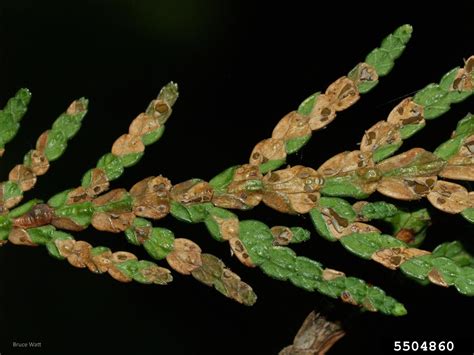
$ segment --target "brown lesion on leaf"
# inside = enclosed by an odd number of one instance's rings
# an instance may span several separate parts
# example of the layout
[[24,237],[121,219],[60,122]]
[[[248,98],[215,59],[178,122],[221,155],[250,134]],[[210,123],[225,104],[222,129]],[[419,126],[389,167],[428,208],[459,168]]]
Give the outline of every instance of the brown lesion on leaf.
[[202,180],[196,179],[191,179],[184,182],[174,185],[171,190],[170,195],[171,199],[177,202],[184,204],[203,203],[212,201],[213,192],[213,188],[206,182]]
[[37,244],[33,243],[26,229],[17,227],[14,227],[10,232],[8,238],[9,241],[13,244],[18,245],[33,246],[37,246]]
[[449,287],[449,285],[444,279],[441,273],[435,268],[433,268],[428,274],[428,279],[433,283],[440,286],[445,287]]
[[474,134],[464,138],[462,142],[461,146],[458,152],[453,156],[449,158],[447,164],[439,174],[439,176],[451,179],[470,181],[474,181]]
[[249,162],[252,165],[260,165],[267,162],[271,160],[284,160],[287,154],[286,151],[285,142],[280,139],[268,138],[258,143],[254,148],[251,154]]
[[230,218],[222,218],[214,215],[210,217],[217,223],[219,228],[220,234],[224,240],[230,240],[234,238],[238,238],[239,234],[239,222],[238,218],[234,217]]
[[414,125],[425,126],[426,122],[423,116],[424,110],[423,106],[416,104],[410,97],[401,101],[390,113],[387,119],[387,122],[399,128],[408,125]]
[[415,248],[398,247],[394,248],[389,248],[380,250],[376,252],[371,256],[372,260],[373,260],[381,264],[390,269],[395,270],[403,263],[408,260],[412,258],[430,254],[430,252]]
[[201,254],[201,248],[197,244],[190,240],[183,238],[176,238],[174,241],[174,249],[166,257],[166,259],[171,268],[180,273],[185,275],[189,275],[193,271],[198,268],[202,265]]
[[49,167],[49,162],[45,155],[43,151],[37,150],[31,150],[30,153],[30,165],[26,167],[31,169],[32,173],[36,175],[37,176],[43,175],[48,171]]
[[395,125],[385,121],[379,121],[365,132],[360,145],[360,150],[366,152],[373,152],[380,147],[388,145],[401,143],[402,141],[399,130]]
[[293,237],[293,233],[289,227],[283,226],[275,226],[270,229],[274,239],[273,244],[273,245],[284,246],[289,245]]
[[130,191],[133,201],[133,211],[136,216],[155,219],[160,219],[166,216],[170,210],[170,191],[172,186],[170,181],[166,178],[161,176],[156,177],[149,177],[139,182],[132,187]]
[[262,175],[257,165],[245,164],[237,168],[234,175],[233,180],[227,187],[226,192],[220,192],[214,191],[212,202],[215,206],[225,208],[246,210],[256,206],[261,202],[263,196],[261,191],[259,189],[249,188],[249,184],[262,179]]
[[330,281],[340,277],[344,277],[345,275],[343,272],[336,270],[328,268],[326,268],[323,270],[322,277],[324,281]]
[[466,60],[464,68],[459,69],[453,82],[450,90],[457,91],[470,91],[474,89],[473,76],[474,60],[474,56],[472,56]]
[[22,164],[18,164],[10,172],[8,177],[10,181],[16,182],[20,187],[22,191],[28,191],[32,189],[36,183],[37,179],[35,174],[27,167]]
[[144,144],[142,142],[140,137],[134,135],[128,134],[124,134],[117,139],[114,143],[111,151],[113,155],[120,157],[130,154],[136,153],[140,153],[144,152],[145,148]]
[[28,212],[12,220],[13,226],[23,228],[31,228],[38,227],[50,224],[53,218],[54,214],[53,209],[46,204],[37,204],[31,208]]
[[263,178],[264,189],[263,202],[268,206],[278,211],[285,213],[306,213],[316,206],[316,203],[319,199],[319,190],[324,181],[321,176],[316,170],[306,167],[300,165],[272,172],[271,172]]
[[129,127],[129,134],[136,136],[142,136],[149,133],[153,132],[159,129],[161,125],[158,120],[154,117],[145,113],[141,113],[132,121]]
[[74,100],[69,106],[66,111],[66,114],[71,115],[75,115],[82,112],[86,111],[87,108],[85,104],[82,100]]
[[286,141],[291,139],[296,138],[304,137],[310,135],[312,131],[309,122],[309,116],[304,116],[300,114],[295,111],[292,111],[281,119],[278,123],[274,129],[272,133],[272,138],[281,140]]
[[279,355],[325,355],[335,343],[345,335],[345,333],[338,321],[334,322],[327,319],[322,315],[313,311],[307,317],[295,337],[292,345],[286,347],[279,352]]
[[450,182],[438,180],[435,184],[431,192],[426,196],[432,205],[444,212],[454,214],[462,212],[465,209],[474,207],[474,194],[468,192],[466,188],[460,185]]
[[241,263],[248,267],[254,267],[256,266],[252,261],[248,252],[245,246],[242,242],[238,237],[235,237],[229,240],[229,244],[231,248],[232,253],[236,256]]
[[201,257],[202,262],[201,266],[192,271],[192,276],[199,281],[209,286],[213,286],[222,294],[242,304],[250,306],[254,304],[257,298],[251,287],[241,280],[239,276],[226,267],[222,261],[213,255],[204,253]]

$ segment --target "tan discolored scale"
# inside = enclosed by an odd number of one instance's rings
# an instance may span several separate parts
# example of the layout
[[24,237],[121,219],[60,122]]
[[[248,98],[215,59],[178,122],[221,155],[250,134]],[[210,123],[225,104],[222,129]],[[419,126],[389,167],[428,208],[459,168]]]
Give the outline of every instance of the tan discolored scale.
[[6,199],[5,198],[5,190],[7,187],[6,182],[2,182],[1,184],[0,182],[0,210],[2,210],[2,212],[6,209],[10,209],[14,207],[22,200],[23,196],[21,195],[13,196]]
[[79,186],[68,193],[66,201],[66,205],[75,204],[84,202],[88,201],[92,201],[93,197],[89,195],[87,189],[81,186]]
[[129,228],[132,224],[135,218],[135,214],[132,212],[95,212],[92,217],[91,223],[96,230],[109,232],[116,233],[122,232]]
[[380,232],[377,228],[371,225],[359,222],[353,222],[351,223],[346,219],[336,213],[337,212],[330,208],[321,208],[321,214],[327,228],[330,233],[334,238],[339,239],[347,235],[354,233],[359,233]]
[[363,152],[359,150],[354,151],[347,151],[340,153],[329,159],[321,165],[318,169],[318,173],[325,177],[340,175],[357,170],[363,168],[370,168],[374,167],[374,163],[371,157],[371,152]]
[[336,111],[334,105],[333,99],[330,95],[322,94],[317,96],[315,104],[309,116],[310,117],[309,124],[312,131],[320,129],[324,127],[333,121],[336,116]]
[[323,182],[320,176],[316,170],[302,166],[295,166],[289,168],[271,172],[263,178],[264,188],[263,202],[270,207],[284,213],[306,213],[314,207],[319,199],[319,190]]
[[393,171],[402,168],[417,168],[410,171],[406,169],[402,172],[403,177],[414,176],[424,176],[437,175],[446,163],[444,161],[432,153],[420,148],[414,148],[407,151],[384,160],[376,165],[382,174],[387,175],[394,175]]
[[447,164],[439,174],[439,176],[451,179],[471,181],[474,181],[474,135],[470,135],[463,140],[461,147],[458,153],[450,158],[447,163]]
[[351,71],[350,75],[349,75],[351,80],[353,80],[356,85],[369,82],[374,82],[378,80],[378,74],[374,67],[366,63],[360,63],[356,66],[355,70]]
[[217,224],[218,224],[220,233],[223,239],[228,240],[230,240],[234,238],[238,238],[239,234],[239,222],[238,218],[221,218],[217,216],[212,216],[212,217]]
[[36,183],[37,179],[34,173],[30,169],[23,165],[19,164],[12,169],[9,174],[9,180],[17,183],[20,187],[22,191],[28,191],[32,189]]
[[13,226],[23,228],[33,228],[42,226],[50,224],[52,220],[54,212],[52,208],[46,204],[40,203],[31,208],[29,211],[11,220],[13,225]]
[[354,82],[350,79],[344,76],[338,79],[329,86],[326,91],[326,95],[327,95],[333,99],[333,103],[332,107],[334,107],[336,111],[341,111],[346,109],[352,105],[359,100],[360,96],[357,87]]
[[281,119],[278,123],[274,129],[272,133],[272,138],[286,141],[290,139],[296,138],[303,137],[310,135],[312,131],[309,122],[309,116],[304,116],[300,114],[295,111],[288,114]]
[[474,65],[474,56],[472,56],[466,60],[464,68],[459,69],[451,87],[452,90],[461,91],[468,91],[473,90],[474,86],[472,76]]
[[443,181],[437,181],[432,190],[427,197],[431,204],[444,212],[455,214],[461,212],[465,209],[474,207],[474,194],[468,192],[466,188],[460,185],[451,182]]
[[[218,192],[213,194],[212,203],[217,207],[244,210],[250,209],[258,205],[262,200],[263,194],[259,192],[252,192],[242,191],[242,189],[235,185],[231,192],[226,193]],[[241,182],[239,185],[243,185]]]
[[92,246],[88,243],[84,241],[75,241],[71,250],[71,252],[67,257],[68,262],[75,267],[81,268],[90,267],[88,268],[94,267],[94,265],[90,258],[90,253]]
[[34,243],[33,243],[31,239],[26,230],[22,228],[14,227],[10,232],[8,236],[8,240],[13,244],[17,245],[36,246],[38,245]]
[[343,272],[328,268],[325,268],[322,274],[323,280],[328,281],[333,280],[340,277],[344,277],[345,275]]
[[49,162],[45,155],[43,151],[37,150],[32,150],[30,153],[31,162],[29,167],[33,173],[37,176],[43,175],[48,171],[49,167]]
[[107,272],[107,270],[111,267],[112,263],[111,259],[112,257],[112,253],[110,250],[106,250],[99,254],[93,255],[91,255],[91,260],[94,266],[89,268],[92,272],[101,273]]
[[197,244],[190,240],[182,238],[178,238],[174,240],[174,247],[173,251],[169,253],[166,257],[166,259],[171,268],[180,273],[185,275],[189,275],[193,271],[198,268],[202,265],[201,254],[201,248]]
[[43,132],[37,140],[36,145],[36,150],[40,152],[44,153],[47,146],[49,131],[50,130]]
[[238,258],[241,263],[248,267],[255,267],[255,264],[251,261],[250,257],[246,248],[242,242],[238,237],[236,237],[229,240],[229,244],[234,255]]
[[381,264],[390,269],[394,270],[398,268],[401,264],[408,260],[412,258],[430,254],[430,252],[424,250],[413,248],[409,248],[402,247],[398,248],[389,248],[380,250],[374,253],[371,257],[371,259]]
[[108,180],[107,176],[104,170],[100,168],[95,168],[91,170],[91,180],[90,184],[87,188],[87,194],[90,196],[96,196],[108,190],[110,184]]
[[129,127],[129,134],[136,136],[142,136],[148,133],[155,131],[160,128],[160,124],[157,119],[151,116],[144,113],[139,114],[131,123]]
[[427,177],[406,178],[394,177],[383,177],[377,186],[377,191],[386,196],[405,201],[416,200],[420,199],[430,194],[437,180],[437,176],[429,176]]
[[170,210],[170,205],[169,201],[171,186],[171,182],[167,179],[161,176],[156,177],[150,177],[143,180],[134,185],[130,191],[133,201],[133,211],[137,216],[155,219],[160,219],[166,216]]
[[288,245],[291,241],[293,237],[293,233],[289,227],[283,226],[275,226],[271,228],[271,232],[273,236],[274,239],[273,244],[275,245],[284,246]]
[[425,126],[426,122],[423,116],[423,106],[419,105],[412,101],[412,98],[406,98],[399,103],[390,113],[387,119],[387,122],[397,127],[400,127],[408,125],[416,125]]
[[227,187],[227,192],[214,192],[212,199],[213,204],[218,207],[236,209],[248,209],[254,207],[260,203],[262,199],[262,192],[258,190],[248,190],[248,181],[256,181],[262,179],[262,175],[257,165],[245,164],[238,167],[234,173],[233,180]]
[[71,255],[75,242],[75,240],[69,239],[57,239],[53,241],[58,250],[61,256],[65,257],[66,258],[70,255]]
[[198,203],[211,202],[213,193],[213,188],[207,182],[197,179],[191,179],[184,182],[174,185],[171,190],[170,195],[171,199],[180,203],[185,204]]
[[[168,115],[171,110],[171,106],[165,100],[159,99],[157,99],[152,101],[149,108],[146,112],[151,112],[154,118],[163,120],[162,119],[167,115]],[[163,124],[166,122],[162,122]]]
[[83,100],[74,100],[69,106],[66,111],[66,114],[70,115],[74,115],[85,111],[87,108],[87,106]]
[[133,260],[137,260],[137,257],[133,254],[128,252],[122,251],[114,252],[110,258],[111,264],[107,271],[112,277],[118,281],[123,282],[131,282],[133,279],[126,275],[115,266],[115,264],[122,263],[126,261]]
[[142,153],[145,149],[145,147],[141,140],[139,136],[128,134],[124,134],[117,139],[114,143],[111,150],[112,154],[119,157],[135,153]]
[[97,207],[100,207],[105,205],[123,200],[126,196],[127,195],[127,191],[126,190],[122,188],[117,188],[119,189],[114,189],[98,197],[93,200],[93,205]]
[[2,157],[5,151],[5,149],[4,148],[0,148],[0,157]]
[[280,139],[270,138],[263,140],[256,145],[253,150],[250,157],[249,162],[252,165],[259,165],[271,160],[284,160],[286,157],[286,153],[285,142]]
[[87,228],[87,226],[82,225],[69,218],[54,216],[51,222],[52,225],[59,229],[71,231],[81,231]]
[[400,143],[402,140],[398,128],[393,124],[389,123],[385,121],[380,121],[366,131],[362,139],[360,146],[360,150],[366,152],[374,152],[378,148],[382,146]]
[[441,273],[435,268],[433,268],[428,274],[428,279],[433,283],[439,286],[445,287],[449,287],[449,285],[444,279]]

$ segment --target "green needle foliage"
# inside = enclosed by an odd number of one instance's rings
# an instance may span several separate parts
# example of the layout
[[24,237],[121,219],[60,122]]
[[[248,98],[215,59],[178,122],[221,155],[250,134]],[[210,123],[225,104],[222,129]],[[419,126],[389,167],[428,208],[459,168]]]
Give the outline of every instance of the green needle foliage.
[[[418,147],[394,156],[403,142],[424,127],[427,120],[437,118],[449,110],[451,105],[466,99],[474,92],[474,57],[469,57],[464,66],[452,69],[436,84],[430,84],[413,97],[402,100],[392,111],[386,121],[380,121],[366,131],[358,150],[337,154],[318,168],[295,166],[276,170],[285,164],[287,155],[299,151],[311,138],[312,132],[324,128],[335,119],[337,113],[347,109],[378,84],[380,78],[388,74],[413,33],[410,25],[402,25],[345,76],[338,79],[323,92],[316,92],[278,122],[270,137],[258,143],[251,153],[248,163],[230,167],[208,182],[195,178],[174,185],[162,175],[148,177],[138,182],[129,190],[118,188],[109,191],[110,182],[121,176],[126,168],[137,163],[144,154],[145,147],[159,140],[178,96],[177,84],[167,84],[144,111],[133,120],[128,131],[116,140],[110,152],[103,155],[95,166],[85,173],[79,186],[57,193],[46,202],[31,200],[18,207],[23,192],[33,188],[37,178],[48,170],[50,162],[60,157],[66,148],[68,140],[76,134],[87,109],[87,99],[76,100],[38,140],[36,147],[10,172],[9,180],[0,184],[0,242],[31,246],[44,246],[51,256],[97,273],[108,273],[118,281],[165,285],[172,281],[171,271],[150,261],[139,260],[130,252],[113,252],[105,247],[94,247],[87,242],[75,240],[70,232],[78,232],[91,226],[100,231],[123,234],[129,243],[143,246],[150,257],[158,262],[166,262],[171,269],[214,288],[225,296],[245,305],[255,304],[256,296],[251,287],[215,256],[206,253],[192,240],[175,237],[171,230],[156,226],[154,222],[169,215],[184,223],[203,223],[212,237],[219,242],[228,242],[232,252],[244,266],[256,267],[272,278],[290,283],[309,292],[318,292],[369,311],[398,316],[406,314],[405,306],[380,289],[358,278],[324,266],[315,260],[297,254],[288,246],[310,240],[310,232],[302,227],[269,226],[257,220],[240,220],[232,209],[249,210],[262,202],[279,213],[309,215],[317,233],[329,241],[339,241],[344,248],[363,259],[372,260],[392,270],[400,269],[402,273],[423,284],[431,283],[445,287],[453,286],[463,295],[474,296],[474,259],[458,241],[445,242],[432,251],[420,249],[429,232],[430,216],[426,208],[406,209],[391,201],[362,201],[376,192],[397,200],[412,201],[425,198],[436,208],[446,213],[460,214],[469,222],[474,223],[474,194],[462,185],[442,179],[474,181],[474,115],[470,114],[460,121],[451,138],[432,153]],[[0,113],[0,150],[15,135],[30,98],[28,90],[20,90]],[[381,221],[389,230],[381,231],[371,221]],[[360,199],[353,204],[345,198]]]

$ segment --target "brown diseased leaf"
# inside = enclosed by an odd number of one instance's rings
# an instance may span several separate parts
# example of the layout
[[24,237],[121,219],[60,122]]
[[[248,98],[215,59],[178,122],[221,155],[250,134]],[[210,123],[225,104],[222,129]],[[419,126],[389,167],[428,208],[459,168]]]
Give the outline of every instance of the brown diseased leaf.
[[397,177],[383,177],[377,186],[377,191],[386,196],[401,200],[405,200],[407,201],[420,199],[428,195],[435,185],[437,178],[435,175],[426,177],[408,178],[404,179]]
[[91,170],[91,182],[89,186],[87,188],[87,194],[90,196],[96,196],[108,190],[110,185],[106,174],[104,170],[100,168],[95,168]]
[[411,258],[430,254],[430,252],[424,250],[413,248],[409,248],[402,247],[398,248],[389,248],[380,250],[371,255],[371,259],[383,265],[388,268],[393,270],[397,269],[400,265]]
[[100,231],[105,231],[115,233],[123,232],[131,226],[136,215],[132,212],[94,212],[91,222],[94,228]]
[[114,143],[111,150],[112,154],[119,157],[135,153],[140,153],[144,151],[145,147],[141,140],[139,136],[128,134],[124,134],[117,139]]
[[374,152],[378,148],[382,146],[399,143],[402,142],[399,130],[394,124],[389,123],[385,121],[380,121],[366,131],[362,139],[360,146],[361,151],[368,152]]
[[66,205],[74,204],[89,201],[93,200],[93,196],[90,196],[87,189],[81,186],[78,187],[72,190],[67,194]]
[[63,217],[59,217],[53,216],[53,218],[51,222],[52,225],[59,229],[61,229],[71,231],[81,231],[87,228],[87,226],[84,226],[77,223],[71,219]]
[[371,158],[371,154],[368,152],[364,152],[357,150],[355,151],[347,151],[340,153],[329,159],[318,168],[318,171],[322,176],[327,177],[342,175],[363,168],[370,168],[374,167],[374,163]]
[[229,240],[229,242],[230,246],[233,253],[234,253],[241,263],[248,267],[255,267],[255,265],[251,260],[247,250],[239,238],[233,238]]
[[252,165],[259,165],[266,162],[270,160],[284,160],[286,157],[286,150],[284,141],[279,139],[269,138],[258,143],[254,148],[251,154],[249,162]]
[[37,140],[36,145],[36,150],[40,152],[44,153],[45,150],[47,145],[49,130],[44,132],[43,132]]
[[213,193],[213,188],[206,182],[202,180],[198,179],[191,179],[184,182],[174,185],[171,190],[170,194],[171,198],[175,201],[184,204],[211,202]]
[[390,113],[387,119],[387,122],[399,128],[408,125],[414,125],[425,126],[425,121],[423,115],[423,106],[419,105],[412,101],[412,98],[406,98],[399,103]]
[[31,166],[29,166],[29,167],[33,173],[37,176],[43,175],[44,174],[48,171],[49,167],[49,163],[44,153],[44,152],[37,150],[32,150],[30,154],[31,160]]
[[110,258],[111,264],[107,271],[112,277],[118,281],[123,282],[131,282],[132,278],[129,277],[120,271],[115,265],[117,263],[122,263],[129,260],[137,260],[137,257],[133,254],[128,252],[121,251],[117,252],[114,252]]
[[43,226],[51,223],[53,216],[53,209],[46,204],[41,203],[34,206],[26,213],[12,220],[13,226],[23,228],[33,228]]
[[88,243],[84,241],[75,241],[73,245],[70,253],[67,257],[68,262],[75,267],[84,268],[89,265],[89,268],[94,266],[90,258],[90,253],[92,246]]
[[234,238],[238,238],[239,234],[239,220],[236,218],[221,218],[217,216],[213,215],[212,217],[217,224],[218,224],[220,233],[223,239],[228,240],[230,240]]
[[0,210],[9,209],[15,206],[22,200],[23,196],[21,195],[11,197],[5,200],[4,198],[5,194],[5,188],[6,184],[7,183],[4,182],[0,183]]
[[91,260],[94,266],[93,268],[89,267],[89,268],[92,272],[101,273],[107,272],[107,271],[110,267],[112,265],[112,261],[110,260],[112,256],[112,252],[109,250],[108,250],[96,255],[91,255]]
[[366,63],[360,63],[356,66],[355,71],[351,71],[351,74],[350,79],[354,81],[356,85],[363,83],[369,82],[373,82],[378,80],[378,74],[375,69],[375,68],[370,65]]
[[450,158],[449,159],[447,164],[439,174],[439,176],[451,179],[471,181],[474,181],[474,135],[470,135],[463,140],[462,145],[458,153]]
[[333,269],[327,268],[325,269],[324,269],[322,274],[323,280],[328,281],[333,280],[340,277],[344,277],[345,275],[344,273]]
[[286,347],[278,353],[281,355],[325,355],[330,348],[341,338],[346,334],[339,324],[325,319],[322,315],[317,314],[313,311],[308,315],[295,337],[292,345]]
[[445,181],[437,181],[432,190],[427,197],[433,206],[445,212],[454,214],[462,212],[465,209],[474,207],[474,193],[468,193],[466,188],[457,184]]
[[291,241],[293,237],[293,233],[289,227],[283,226],[275,226],[271,228],[271,232],[274,238],[273,244],[275,245],[284,246],[288,245]]
[[309,116],[310,117],[309,124],[312,131],[320,129],[324,127],[334,120],[336,116],[336,111],[333,105],[333,99],[330,95],[322,94],[317,96],[315,104]]
[[354,82],[350,79],[345,76],[338,79],[327,88],[326,93],[333,101],[332,107],[337,111],[341,111],[347,109],[359,100],[360,96],[357,88]]
[[296,166],[272,172],[263,177],[264,189],[263,202],[270,207],[284,213],[306,213],[314,207],[319,197],[318,191],[322,185],[323,181],[318,172],[313,169],[302,166]]
[[115,189],[108,192],[98,197],[93,200],[93,205],[98,207],[103,206],[110,203],[121,201],[127,195],[127,191],[122,188],[118,188],[120,189]]
[[371,225],[359,222],[348,223],[349,221],[336,213],[332,208],[323,208],[320,210],[323,219],[329,232],[334,238],[339,239],[347,235],[354,233],[358,233],[379,232],[377,228]]
[[408,177],[425,176],[437,175],[441,170],[444,165],[444,162],[434,154],[421,148],[414,148],[405,152],[384,160],[376,165],[382,174],[387,174],[396,175],[392,172],[396,169],[414,167],[418,169],[405,170],[397,173],[397,175],[402,175],[402,177]]
[[155,131],[160,128],[160,124],[157,119],[144,113],[139,114],[132,122],[129,127],[129,133],[134,136],[142,136],[148,133]]
[[84,104],[81,100],[74,100],[69,106],[66,111],[66,114],[70,115],[74,115],[78,113],[82,112],[86,110],[86,106]]
[[471,56],[465,63],[464,68],[459,69],[451,87],[452,90],[461,91],[470,91],[474,89],[474,84],[472,78],[472,74],[474,66],[474,56]]
[[441,273],[435,268],[433,268],[428,274],[428,279],[433,283],[440,286],[445,287],[449,287],[449,285],[444,279]]
[[53,241],[58,250],[61,255],[62,256],[66,258],[70,255],[71,255],[75,242],[75,240],[69,239],[57,239]]
[[158,219],[165,217],[170,212],[169,193],[172,185],[170,181],[162,176],[150,177],[143,180],[134,185],[130,191],[130,194],[133,199],[133,212],[138,216],[147,218]]
[[16,245],[37,246],[37,244],[33,243],[30,237],[25,229],[21,228],[14,227],[10,232],[8,238],[8,240],[12,243]]
[[199,246],[195,243],[190,240],[182,238],[178,238],[174,240],[174,247],[173,251],[169,253],[166,257],[166,259],[171,268],[180,273],[185,275],[189,275],[192,271],[196,269],[202,265],[201,254],[201,250]]
[[9,180],[17,183],[20,187],[22,191],[27,191],[33,188],[35,184],[37,179],[35,175],[30,169],[23,165],[19,164],[12,169],[9,174]]
[[272,133],[272,138],[281,140],[286,141],[290,139],[295,138],[304,137],[310,135],[312,131],[309,125],[309,116],[304,116],[300,114],[295,111],[288,114],[281,119],[274,129]]
[[244,164],[237,168],[234,174],[233,180],[227,187],[227,192],[214,192],[212,202],[217,207],[237,209],[249,209],[259,204],[262,199],[262,195],[261,191],[248,189],[248,180],[262,180],[262,175],[257,165]]

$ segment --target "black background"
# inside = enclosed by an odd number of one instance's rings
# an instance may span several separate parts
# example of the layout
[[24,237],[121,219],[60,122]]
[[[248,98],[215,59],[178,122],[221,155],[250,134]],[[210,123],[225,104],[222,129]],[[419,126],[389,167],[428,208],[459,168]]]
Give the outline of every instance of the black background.
[[[228,166],[246,162],[255,143],[269,136],[278,120],[313,92],[320,90],[351,69],[388,34],[404,22],[414,25],[413,39],[390,75],[352,108],[340,114],[328,128],[314,134],[310,143],[298,154],[288,159],[289,164],[303,163],[315,167],[339,151],[356,149],[365,129],[385,117],[400,99],[436,80],[474,52],[473,1],[428,2],[420,4],[389,1],[366,3],[323,2],[157,1],[1,1],[0,6],[0,99],[1,105],[21,87],[29,87],[34,96],[15,142],[9,144],[0,166],[2,179],[73,99],[83,96],[90,98],[90,109],[81,129],[64,155],[26,196],[46,199],[56,192],[78,185],[81,177],[128,127],[129,123],[170,79],[179,83],[181,94],[162,140],[150,147],[139,164],[129,169],[112,187],[129,187],[146,176],[163,174],[176,183],[196,176],[208,180]],[[346,326],[347,334],[329,354],[382,354],[393,340],[423,339],[466,341],[472,337],[473,302],[452,288],[423,287],[373,263],[356,258],[341,247],[317,237],[294,250],[381,287],[405,304],[410,314],[401,318],[359,312],[353,308],[266,277],[258,270],[246,268],[230,257],[228,245],[213,242],[202,225],[183,225],[169,218],[155,223],[199,243],[203,249],[218,256],[255,288],[259,298],[255,307],[241,306],[187,277],[176,275],[174,282],[166,287],[119,283],[106,275],[98,276],[49,257],[44,249],[20,247],[8,244],[0,250],[0,354],[17,354],[11,342],[42,342],[41,349],[25,349],[26,354],[275,354],[291,341],[304,318],[313,309],[328,310]],[[420,145],[430,151],[447,138],[458,120],[474,107],[472,99],[455,106],[449,113],[430,123],[417,137],[404,143],[404,149]],[[434,222],[424,247],[431,249],[442,241],[459,239],[472,247],[473,228],[459,216],[449,216],[431,209]],[[145,251],[127,244],[123,236],[88,230],[75,237],[94,243],[132,252],[145,259]],[[283,216],[261,205],[252,212],[238,214],[244,218],[258,218],[270,224],[302,225],[312,229],[308,218]],[[417,207],[428,205],[424,201],[412,204]]]

